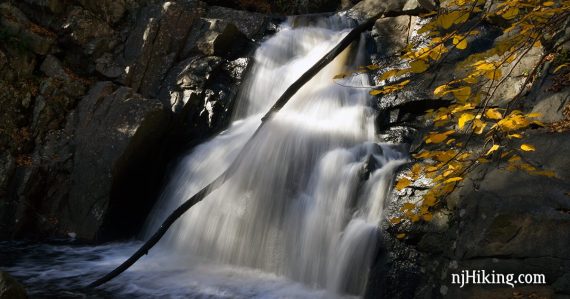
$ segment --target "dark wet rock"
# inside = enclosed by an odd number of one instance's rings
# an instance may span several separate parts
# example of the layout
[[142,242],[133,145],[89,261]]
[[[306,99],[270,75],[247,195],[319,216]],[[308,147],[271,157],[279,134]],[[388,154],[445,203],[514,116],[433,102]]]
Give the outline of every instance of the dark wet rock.
[[102,21],[93,13],[80,7],[75,7],[67,13],[66,21],[62,26],[64,30],[68,31],[72,41],[81,46],[85,54],[98,56],[100,53],[111,50],[119,42],[115,36],[115,32],[107,23]]
[[168,122],[168,115],[161,103],[155,100],[145,98],[126,87],[116,87],[110,82],[100,82],[95,85],[80,103],[75,116],[76,120],[74,166],[71,178],[72,183],[68,201],[62,209],[62,229],[76,233],[78,238],[93,239],[107,218],[109,207],[115,204],[112,200],[122,200],[118,198],[113,198],[112,190],[119,181],[129,174],[129,168],[138,163],[158,148]]
[[130,35],[125,45],[125,60],[128,66],[125,80],[126,84],[144,96],[156,97],[163,78],[179,57],[185,45],[186,39],[193,25],[201,14],[204,9],[197,3],[192,2],[186,5],[175,2],[167,2],[159,7],[153,6],[142,10],[138,18],[138,23]]
[[28,299],[27,293],[24,287],[17,281],[7,273],[0,271],[0,299]]
[[410,16],[399,16],[392,18],[384,18],[377,20],[371,32],[371,34],[377,43],[376,46],[379,52],[384,56],[391,56],[400,52],[407,44],[411,37],[412,32],[410,27],[412,23]]
[[247,42],[244,34],[240,32],[238,28],[232,23],[220,20],[212,19],[206,19],[208,30],[197,42],[196,46],[204,55],[218,55],[229,54],[232,49],[238,48]]
[[65,0],[25,0],[23,1],[34,6],[49,10],[50,12],[55,14],[59,14],[63,12],[65,8]]
[[128,0],[77,0],[82,6],[96,14],[100,18],[111,24],[118,22],[124,15],[128,7]]
[[270,18],[263,14],[255,13],[216,6],[208,7],[205,18],[222,20],[234,24],[248,39],[258,39],[262,37]]
[[111,53],[105,53],[95,61],[96,65],[95,69],[99,73],[105,77],[113,79],[121,77],[124,73],[124,69],[119,65],[115,61]]
[[9,81],[31,77],[37,65],[37,59],[36,55],[27,49],[20,39],[14,37],[10,39],[3,45],[4,51],[0,50],[3,53],[0,53],[0,78]]
[[363,0],[355,5],[348,11],[348,15],[352,18],[363,21],[376,15],[384,11],[398,11],[402,10],[408,1],[402,0],[376,1],[378,0]]
[[48,54],[55,42],[56,35],[52,32],[31,22],[22,11],[8,3],[0,3],[0,23],[5,34],[9,36],[17,36],[23,44],[34,52],[43,55]]
[[6,195],[9,181],[9,179],[12,175],[16,167],[15,161],[13,157],[8,152],[4,152],[0,154],[0,197],[4,197]]
[[[42,93],[51,92],[58,88],[52,85],[57,84],[61,85],[64,93],[73,97],[78,97],[84,94],[86,82],[82,80],[70,70],[63,67],[62,63],[55,57],[51,55],[48,55],[40,66],[40,70],[51,79],[43,81],[46,83],[40,86]],[[62,82],[55,82],[60,81]]]

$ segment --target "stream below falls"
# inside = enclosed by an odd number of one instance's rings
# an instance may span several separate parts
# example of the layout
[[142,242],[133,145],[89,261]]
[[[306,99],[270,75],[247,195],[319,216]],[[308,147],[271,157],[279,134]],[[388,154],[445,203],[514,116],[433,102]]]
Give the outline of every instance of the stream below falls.
[[229,128],[180,158],[142,231],[142,239],[149,237],[172,210],[222,173],[247,145],[233,173],[224,184],[195,206],[176,223],[154,249],[125,273],[96,290],[82,291],[76,290],[117,266],[140,246],[141,242],[121,243],[93,246],[0,243],[0,250],[6,257],[0,263],[0,267],[20,279],[34,297],[105,298],[344,298],[361,297],[365,290],[369,269],[377,251],[383,210],[396,168],[406,162],[406,155],[395,146],[382,143],[375,133],[375,100],[368,93],[371,82],[365,73],[342,80],[345,87],[334,82],[333,76],[367,64],[364,40],[350,47],[302,88],[254,137],[249,144],[245,144],[261,122],[261,118],[288,86],[334,46],[349,32],[348,25],[337,17],[306,27],[293,26],[293,21],[282,24],[278,32],[260,45],[254,56],[254,65],[242,87]]

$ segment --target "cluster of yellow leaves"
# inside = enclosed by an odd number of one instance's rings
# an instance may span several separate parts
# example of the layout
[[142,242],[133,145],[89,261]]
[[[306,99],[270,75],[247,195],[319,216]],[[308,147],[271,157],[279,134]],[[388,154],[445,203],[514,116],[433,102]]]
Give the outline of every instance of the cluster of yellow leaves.
[[405,86],[411,81],[409,80],[405,80],[401,82],[396,84],[388,85],[384,86],[380,89],[376,89],[371,91],[370,94],[372,95],[376,95],[392,93],[402,89]]
[[[556,172],[549,170],[543,170],[536,167],[522,160],[519,155],[512,155],[508,160],[508,165],[506,169],[509,171],[521,170],[533,175],[536,175],[550,177],[556,177]],[[534,151],[534,147],[531,146],[529,150]],[[521,149],[528,145],[521,145]]]
[[[490,49],[470,55],[457,65],[454,79],[433,89],[435,98],[443,98],[453,101],[450,106],[427,111],[425,117],[433,122],[435,129],[424,137],[425,145],[423,151],[415,155],[415,164],[396,181],[396,190],[412,187],[419,177],[429,178],[432,184],[420,203],[405,203],[401,209],[402,216],[389,220],[395,224],[407,220],[414,222],[431,220],[433,207],[462,181],[465,174],[477,164],[489,162],[493,159],[506,159],[509,170],[522,170],[536,175],[555,176],[552,172],[541,170],[521,160],[504,140],[523,138],[524,130],[532,125],[543,126],[536,119],[539,115],[489,105],[497,88],[510,73],[510,69],[533,47],[542,47],[542,40],[557,30],[563,29],[564,20],[570,15],[570,0],[552,1],[530,0],[501,0],[488,7],[485,0],[443,0],[437,13],[426,15],[432,18],[417,31],[425,38],[419,43],[406,45],[400,62],[408,67],[387,70],[378,77],[385,82],[424,72],[438,65],[451,50],[461,51],[468,48],[471,37],[479,35],[477,25],[483,20],[503,19],[499,23],[504,33]],[[371,91],[372,96],[400,91],[410,80],[401,83],[387,84],[380,89]],[[468,149],[465,144],[475,138],[481,138],[487,147],[475,151]],[[517,150],[521,152],[534,152],[536,147],[524,142]]]

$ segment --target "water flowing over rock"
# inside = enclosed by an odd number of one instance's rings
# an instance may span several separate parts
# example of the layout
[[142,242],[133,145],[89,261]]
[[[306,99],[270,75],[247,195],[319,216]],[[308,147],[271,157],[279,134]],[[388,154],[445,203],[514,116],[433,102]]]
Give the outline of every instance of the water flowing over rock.
[[[183,217],[167,236],[168,240],[162,247],[163,252],[172,252],[180,262],[193,262],[186,255],[206,257],[218,262],[250,267],[286,276],[309,285],[327,289],[332,294],[362,294],[367,283],[368,267],[374,256],[385,195],[390,186],[391,174],[406,159],[398,150],[387,145],[375,144],[374,111],[368,104],[371,98],[366,91],[336,86],[330,78],[342,71],[349,60],[358,65],[363,60],[363,41],[353,53],[346,52],[299,91],[286,107],[255,136],[236,169],[225,183]],[[170,211],[225,169],[252,133],[261,116],[291,83],[336,43],[347,32],[328,29],[331,25],[324,21],[320,26],[295,28],[288,23],[273,37],[264,42],[256,52],[254,65],[237,105],[232,126],[217,137],[199,146],[181,161],[150,220],[148,232],[152,232]],[[368,83],[367,76],[358,76],[351,82],[357,86]]]

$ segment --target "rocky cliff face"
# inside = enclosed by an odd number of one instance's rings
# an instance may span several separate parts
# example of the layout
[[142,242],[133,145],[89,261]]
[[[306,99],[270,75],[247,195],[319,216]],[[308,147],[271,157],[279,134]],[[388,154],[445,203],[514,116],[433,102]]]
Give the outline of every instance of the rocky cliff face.
[[0,237],[74,237],[90,241],[129,236],[136,233],[155,198],[168,161],[176,152],[202,140],[225,126],[256,40],[264,36],[271,20],[262,14],[209,5],[199,1],[75,1],[57,0],[49,1],[27,0],[23,1],[0,1],[0,110],[1,114],[0,149]]
[[[433,220],[429,223],[406,225],[383,224],[386,232],[384,239],[385,251],[380,253],[373,269],[366,298],[568,298],[570,294],[570,264],[568,258],[568,246],[570,238],[570,172],[570,161],[565,151],[570,145],[569,131],[570,105],[569,70],[553,73],[555,61],[547,62],[539,71],[536,79],[525,85],[526,74],[543,54],[537,47],[528,52],[518,65],[513,65],[512,75],[490,101],[501,108],[520,91],[524,96],[515,103],[515,108],[528,113],[539,112],[545,125],[531,128],[527,133],[526,142],[536,145],[537,151],[524,153],[522,159],[539,168],[554,171],[554,177],[533,175],[521,170],[508,171],[501,163],[480,164],[435,211]],[[379,124],[379,128],[389,128],[379,133],[385,138],[410,144],[413,151],[418,151],[424,135],[432,125],[422,120],[421,115],[434,104],[445,105],[443,101],[431,102],[433,89],[451,79],[455,65],[467,56],[454,54],[437,72],[428,72],[415,77],[410,87],[396,94],[378,98],[383,122]],[[379,20],[372,32],[378,49],[372,59],[380,63],[387,60],[412,38],[413,29],[417,27],[417,17],[403,16],[395,18]],[[488,273],[540,273],[546,276],[546,285],[518,285],[514,288],[508,285],[470,285],[463,288],[451,283],[451,275],[464,270],[484,270]],[[385,213],[387,218],[396,216],[404,203],[417,202],[425,190],[420,187],[395,191]],[[501,38],[501,34],[488,25],[481,25],[481,38],[471,41],[472,53],[486,49]],[[567,41],[560,56],[567,55],[570,45]],[[405,232],[406,238],[397,239],[396,235]]]

